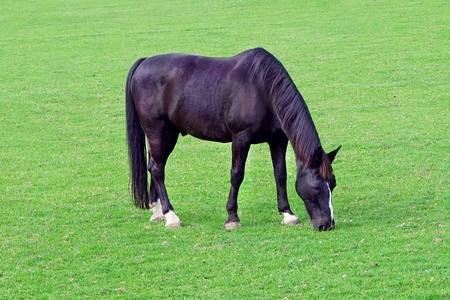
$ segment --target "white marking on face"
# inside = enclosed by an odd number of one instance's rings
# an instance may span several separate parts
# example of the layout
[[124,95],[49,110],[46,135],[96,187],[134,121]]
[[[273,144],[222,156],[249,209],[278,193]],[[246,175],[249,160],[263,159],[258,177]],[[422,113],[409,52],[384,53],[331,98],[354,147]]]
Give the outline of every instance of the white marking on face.
[[331,216],[331,220],[334,220],[333,210],[332,203],[332,195],[328,182],[327,184],[326,182],[329,193],[329,205]]

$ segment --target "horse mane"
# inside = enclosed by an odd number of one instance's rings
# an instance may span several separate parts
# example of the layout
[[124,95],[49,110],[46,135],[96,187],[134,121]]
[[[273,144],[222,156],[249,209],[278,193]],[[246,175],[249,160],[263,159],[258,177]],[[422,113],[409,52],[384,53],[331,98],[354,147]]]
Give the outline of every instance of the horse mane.
[[[283,65],[270,53],[262,48],[248,50],[249,59],[247,68],[250,76],[257,80],[257,83],[264,87],[264,94],[267,95],[267,100],[271,101],[275,113],[283,127],[284,131],[291,143],[297,159],[309,166],[315,149],[321,146],[319,137],[306,103]],[[320,175],[324,178],[330,178],[333,173],[330,163],[327,156],[324,151],[322,163],[319,169]]]

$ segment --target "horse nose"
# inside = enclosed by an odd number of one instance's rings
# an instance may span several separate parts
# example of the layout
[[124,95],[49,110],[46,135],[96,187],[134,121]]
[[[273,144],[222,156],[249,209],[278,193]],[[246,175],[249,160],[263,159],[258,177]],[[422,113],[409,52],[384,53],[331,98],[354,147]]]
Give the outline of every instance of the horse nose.
[[321,225],[318,227],[318,231],[324,231],[333,230],[335,227],[334,223],[332,223],[330,224],[325,225]]
[[326,231],[331,230],[335,228],[335,224],[333,219],[331,220],[328,218],[320,218],[313,220],[313,226],[316,230],[321,231]]

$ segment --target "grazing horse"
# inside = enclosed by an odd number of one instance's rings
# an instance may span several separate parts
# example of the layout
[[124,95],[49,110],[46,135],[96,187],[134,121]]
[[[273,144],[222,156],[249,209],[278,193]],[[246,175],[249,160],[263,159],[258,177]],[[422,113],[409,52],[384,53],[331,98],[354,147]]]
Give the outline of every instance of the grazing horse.
[[[228,58],[217,58],[186,54],[167,54],[139,59],[130,69],[126,85],[126,105],[127,135],[131,173],[131,187],[135,204],[138,208],[154,210],[150,221],[166,221],[166,228],[180,227],[181,223],[169,200],[165,186],[165,165],[180,135],[188,134],[200,139],[232,144],[231,186],[227,204],[228,218],[225,223],[226,230],[241,226],[237,211],[238,191],[244,177],[244,167],[251,144],[267,142],[270,148],[275,178],[279,213],[284,216],[281,224],[294,225],[300,222],[291,210],[286,193],[286,151],[289,140],[294,150],[297,164],[296,191],[303,200],[315,229],[320,231],[333,229],[335,225],[332,204],[332,192],[337,183],[331,165],[340,147],[328,154],[324,152],[317,132],[306,104],[284,67],[273,55],[261,48],[255,48]],[[148,191],[147,170],[151,173],[150,187]],[[147,164],[145,137],[148,143],[149,157]]]

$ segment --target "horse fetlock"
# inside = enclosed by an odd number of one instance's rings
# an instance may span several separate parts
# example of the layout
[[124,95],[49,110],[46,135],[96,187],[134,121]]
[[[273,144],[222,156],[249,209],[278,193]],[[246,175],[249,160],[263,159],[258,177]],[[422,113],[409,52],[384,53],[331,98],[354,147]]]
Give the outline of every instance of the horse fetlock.
[[152,209],[153,213],[153,214],[150,219],[151,222],[160,222],[165,221],[165,217],[162,211],[162,206],[159,198],[157,201],[157,202],[150,203],[150,208]]
[[160,222],[164,222],[166,220],[164,215],[158,216],[154,214],[153,214],[151,218],[150,217],[150,221],[155,223]]

